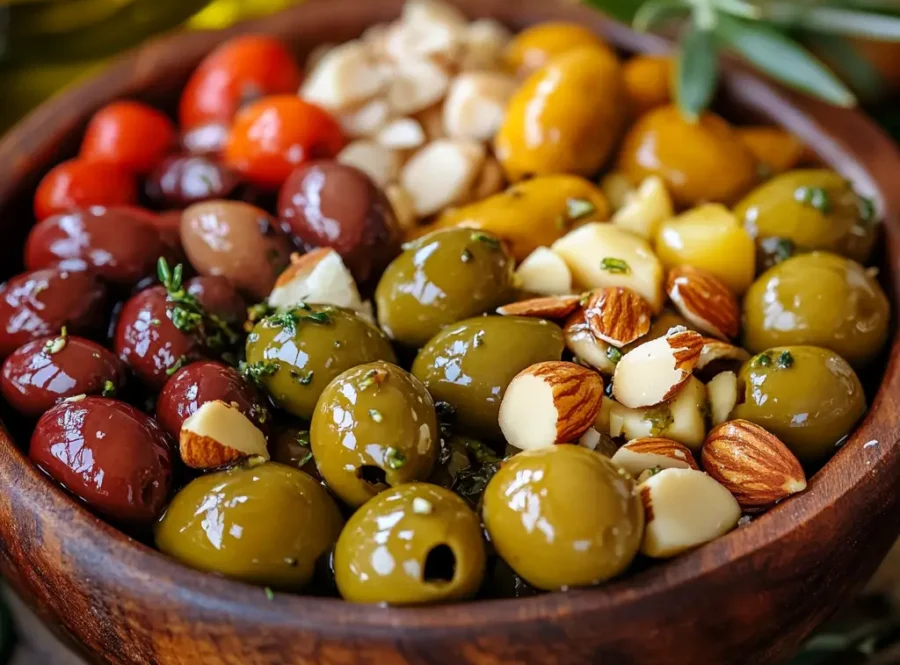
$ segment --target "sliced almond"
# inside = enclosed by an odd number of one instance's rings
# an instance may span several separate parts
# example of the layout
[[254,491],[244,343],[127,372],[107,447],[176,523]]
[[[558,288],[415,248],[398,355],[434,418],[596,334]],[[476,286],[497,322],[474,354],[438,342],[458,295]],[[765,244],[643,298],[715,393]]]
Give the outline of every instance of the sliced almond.
[[702,331],[724,340],[735,337],[739,334],[740,320],[740,310],[737,299],[728,286],[712,273],[687,265],[682,265],[670,269],[666,284],[666,291],[679,312],[694,326]]
[[559,361],[552,361],[533,365],[519,373],[508,386],[500,404],[499,417],[500,427],[507,442],[520,450],[528,450],[577,441],[593,424],[599,411],[603,397],[603,381],[599,374],[574,363]]
[[472,187],[472,190],[467,198],[471,201],[480,201],[502,191],[507,185],[504,172],[499,162],[493,156],[488,155],[483,164],[481,170]]
[[657,176],[650,176],[643,181],[636,191],[630,194],[613,216],[611,222],[645,239],[650,239],[654,237],[660,224],[674,216],[674,207],[670,196],[662,179]]
[[669,399],[676,394],[681,386],[689,379],[699,357],[702,346],[702,337],[696,332],[674,327],[666,336],[641,344],[623,356],[616,366],[613,385],[613,395],[620,403],[630,408],[637,408],[653,406]]
[[644,508],[646,525],[641,551],[644,555],[655,558],[669,558],[708,542],[729,532],[736,526],[741,515],[741,510],[737,502],[728,490],[707,474],[693,469],[668,468],[654,474],[641,483],[638,489]]
[[564,319],[570,314],[577,309],[581,301],[581,297],[576,295],[568,295],[566,296],[552,296],[530,299],[502,306],[496,309],[498,314],[506,316],[525,316],[555,320]]
[[459,55],[463,40],[467,21],[463,14],[451,4],[432,0],[409,0],[404,6],[401,20],[394,24],[389,31],[386,46],[389,55],[399,63],[412,58],[432,58],[445,64],[452,64]]
[[692,453],[687,447],[674,440],[660,437],[650,437],[632,440],[617,450],[611,459],[615,463],[636,478],[642,472],[648,469],[685,468],[699,469]]
[[469,190],[485,158],[485,147],[475,142],[440,139],[430,143],[414,154],[401,169],[400,182],[413,199],[417,216],[423,217],[437,213],[444,208],[460,201]]
[[522,261],[515,273],[520,288],[525,292],[543,295],[560,295],[572,293],[572,276],[565,261],[551,250],[545,247],[538,247]]
[[324,304],[347,308],[362,313],[366,313],[353,277],[336,251],[330,248],[319,248],[303,255],[295,254],[291,255],[291,264],[278,278],[268,300],[270,306],[279,309],[285,309],[304,304]]
[[619,171],[611,171],[602,178],[600,182],[601,189],[608,200],[613,210],[617,211],[625,206],[631,199],[635,191],[630,179],[623,173]]
[[745,420],[733,420],[715,427],[709,434],[704,444],[702,455],[703,466],[707,473],[731,492],[744,510],[753,511],[763,510],[791,495],[806,489],[807,484],[804,471],[796,456],[776,437],[758,425]]
[[387,122],[390,116],[390,108],[386,100],[377,97],[359,106],[341,113],[338,118],[342,128],[346,135],[352,138],[370,137],[377,133]]
[[386,83],[383,71],[371,56],[367,47],[361,41],[350,41],[333,48],[324,55],[307,77],[300,90],[300,96],[306,100],[318,104],[331,111],[340,111],[370,99],[382,91]]
[[738,400],[738,382],[735,373],[730,371],[718,373],[707,385],[707,389],[712,425],[718,425],[728,420]]
[[407,61],[400,64],[388,88],[387,99],[393,114],[399,116],[409,116],[425,109],[441,100],[446,93],[449,85],[449,79],[446,73],[442,68],[427,61]]
[[592,291],[585,306],[585,317],[594,336],[618,348],[622,347],[646,335],[651,328],[652,309],[645,299],[633,291],[620,287],[608,287]]
[[397,178],[399,171],[399,161],[396,153],[373,141],[365,140],[357,140],[348,144],[337,156],[337,161],[357,168],[367,174],[381,189]]
[[655,312],[661,311],[663,301],[662,288],[663,274],[661,264],[646,241],[610,223],[591,222],[579,227],[555,242],[551,248],[565,260],[577,284],[586,289],[609,287],[622,287],[630,289],[645,298]]
[[716,339],[704,338],[700,356],[695,367],[696,371],[722,368],[737,369],[752,356],[747,351],[741,347]]
[[415,208],[415,202],[409,193],[400,184],[392,183],[387,186],[384,191],[393,209],[399,225],[403,230],[407,230],[411,229],[416,225],[417,219]]
[[424,144],[426,139],[424,130],[417,120],[410,118],[398,118],[390,122],[379,130],[374,138],[377,142],[388,148],[398,150],[405,150],[417,148]]
[[607,375],[612,375],[615,370],[616,364],[623,354],[606,342],[596,338],[593,334],[582,310],[578,310],[569,316],[563,328],[564,339],[567,347],[579,362],[595,369]]
[[236,407],[223,401],[216,400],[204,404],[185,420],[181,428],[179,439],[181,458],[187,466],[197,469],[213,469],[237,462],[250,457],[258,457],[268,461],[269,457],[266,439],[262,431]]
[[493,19],[478,19],[468,24],[463,34],[463,52],[460,58],[460,68],[464,71],[488,71],[500,68],[503,51],[512,38],[512,34],[504,25]]
[[503,121],[508,101],[519,85],[513,77],[501,72],[468,72],[457,76],[450,85],[444,104],[444,128],[449,137],[487,141],[493,138]]

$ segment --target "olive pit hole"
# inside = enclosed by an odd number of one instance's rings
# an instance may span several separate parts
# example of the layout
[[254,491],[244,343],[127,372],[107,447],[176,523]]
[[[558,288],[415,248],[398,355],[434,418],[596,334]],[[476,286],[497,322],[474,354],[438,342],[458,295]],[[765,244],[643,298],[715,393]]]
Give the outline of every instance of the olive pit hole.
[[373,485],[387,485],[386,472],[380,467],[373,465],[363,465],[358,469],[357,474],[358,478],[367,483]]
[[447,544],[441,544],[432,548],[426,556],[425,563],[423,570],[423,581],[427,583],[446,583],[450,582],[454,579],[456,571],[456,557],[452,549]]

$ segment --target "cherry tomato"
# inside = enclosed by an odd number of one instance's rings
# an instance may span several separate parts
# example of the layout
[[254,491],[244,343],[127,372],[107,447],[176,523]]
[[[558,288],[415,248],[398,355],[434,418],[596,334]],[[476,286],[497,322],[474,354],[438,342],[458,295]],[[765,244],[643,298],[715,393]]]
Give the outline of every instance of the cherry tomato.
[[271,37],[260,35],[247,35],[230,39],[215,50],[203,60],[189,80],[182,93],[179,110],[180,123],[183,129],[188,130],[208,123],[223,123],[227,125],[241,106],[266,95],[297,92],[301,81],[301,73],[293,57],[281,42]]
[[80,159],[73,159],[61,163],[52,169],[39,183],[34,199],[34,212],[37,219],[41,220],[52,215],[92,206],[105,206],[128,205],[136,203],[137,197],[137,184],[133,174],[119,166],[104,162],[90,162]]
[[314,159],[335,157],[346,143],[338,122],[324,110],[293,95],[279,95],[264,98],[242,109],[235,118],[224,155],[226,164],[241,174],[247,180],[262,187],[276,188],[281,186],[294,168]]
[[114,163],[137,173],[146,173],[160,163],[175,141],[176,133],[172,121],[163,113],[145,104],[133,101],[118,101],[104,107],[95,113],[88,125],[80,150],[80,158],[85,161]]

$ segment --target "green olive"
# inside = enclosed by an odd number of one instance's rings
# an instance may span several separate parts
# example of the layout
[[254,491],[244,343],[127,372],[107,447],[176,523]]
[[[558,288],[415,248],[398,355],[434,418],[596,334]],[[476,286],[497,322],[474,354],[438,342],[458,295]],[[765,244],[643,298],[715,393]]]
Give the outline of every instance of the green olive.
[[513,277],[513,260],[497,238],[482,231],[463,228],[454,228],[434,232],[407,245],[404,252],[389,265],[382,276],[375,294],[379,324],[392,339],[409,346],[420,347],[447,325],[493,310],[514,298]]
[[770,268],[753,283],[744,298],[744,345],[753,354],[775,346],[806,345],[821,346],[835,351],[856,367],[863,367],[880,352],[887,338],[890,314],[888,300],[874,277],[855,261],[825,252],[815,252],[791,258]]
[[836,172],[826,169],[793,170],[775,177],[751,192],[736,207],[735,212],[749,233],[756,239],[762,254],[770,262],[796,251],[801,252],[823,250],[834,252],[863,263],[869,258],[876,236],[876,226],[871,202],[856,193],[849,182]]
[[446,489],[426,483],[411,483],[385,491],[364,504],[349,520],[336,545],[334,557],[334,568],[337,585],[342,598],[354,602],[402,605],[435,603],[470,598],[477,592],[484,575],[486,557],[480,521],[477,516],[462,499]]
[[763,427],[781,439],[804,464],[815,465],[825,462],[836,450],[836,446],[851,430],[866,410],[866,399],[858,377],[846,361],[830,350],[811,346],[785,346],[768,350],[745,362],[739,374],[739,403],[732,412],[732,418],[749,420]]
[[331,490],[345,503],[354,507],[362,505],[376,494],[390,487],[428,478],[432,471],[439,447],[439,436],[435,408],[431,396],[419,380],[395,365],[378,361],[350,369],[335,378],[323,391],[313,415],[310,432],[312,447],[317,467]]
[[299,590],[311,582],[317,558],[328,552],[337,539],[343,523],[338,507],[326,490],[305,472],[272,462],[248,468],[237,468],[201,476],[190,483],[176,495],[155,528],[155,544],[163,552],[194,568],[219,573],[227,577],[251,583],[289,590]]
[[492,441],[502,441],[498,420],[500,402],[507,387],[516,374],[535,363],[560,359],[564,346],[562,331],[557,325],[541,319],[522,317],[485,316],[470,319],[444,329],[428,342],[420,351],[413,364],[412,373],[422,381],[436,400],[447,402],[456,409],[456,425],[461,432]]
[[553,447],[522,452],[505,461],[486,489],[483,504],[483,520],[491,540],[499,555],[530,584],[545,590],[594,584],[612,578],[625,570],[639,550],[644,528],[644,513],[632,479],[603,455],[577,445],[559,445]]
[[246,343],[247,372],[265,388],[279,407],[300,418],[310,419],[319,396],[332,379],[344,371],[361,364],[380,360],[395,362],[396,358],[389,340],[375,327],[353,312],[335,307],[319,305],[306,305],[269,316],[258,322],[249,335]]

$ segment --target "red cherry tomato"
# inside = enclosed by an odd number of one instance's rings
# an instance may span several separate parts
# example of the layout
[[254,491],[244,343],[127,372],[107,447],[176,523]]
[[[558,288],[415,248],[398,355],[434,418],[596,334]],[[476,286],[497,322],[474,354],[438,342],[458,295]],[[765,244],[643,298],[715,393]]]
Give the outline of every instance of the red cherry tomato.
[[146,173],[159,164],[175,142],[176,136],[175,128],[171,120],[161,112],[145,104],[133,101],[118,101],[104,107],[94,114],[87,128],[80,150],[80,158],[85,161],[113,163],[137,173]]
[[296,93],[301,81],[301,73],[293,57],[281,42],[271,37],[260,35],[248,35],[234,38],[224,43],[204,59],[192,75],[184,89],[180,100],[179,117],[182,129],[189,130],[204,124],[217,123],[228,124],[242,105],[266,95],[288,93]]
[[37,219],[41,220],[53,215],[91,206],[110,206],[135,204],[137,200],[137,185],[133,174],[119,166],[104,162],[88,162],[81,159],[73,159],[61,163],[52,169],[39,183],[34,199],[34,212]]
[[314,159],[335,157],[345,145],[345,139],[337,120],[320,108],[293,95],[280,95],[264,98],[242,109],[236,117],[224,153],[225,163],[253,184],[268,188],[279,188],[295,167]]

